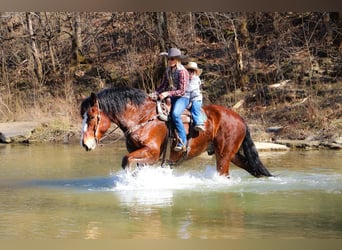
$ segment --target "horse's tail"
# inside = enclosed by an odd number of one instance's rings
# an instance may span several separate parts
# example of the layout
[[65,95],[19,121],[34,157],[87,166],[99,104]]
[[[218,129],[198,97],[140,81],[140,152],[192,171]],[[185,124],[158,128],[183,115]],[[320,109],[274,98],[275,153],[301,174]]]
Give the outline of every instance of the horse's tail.
[[265,166],[263,164],[260,159],[255,145],[251,137],[249,129],[247,125],[246,126],[246,134],[244,140],[242,144],[244,154],[250,168],[249,168],[248,172],[250,172],[253,176],[257,177],[266,176],[272,176]]

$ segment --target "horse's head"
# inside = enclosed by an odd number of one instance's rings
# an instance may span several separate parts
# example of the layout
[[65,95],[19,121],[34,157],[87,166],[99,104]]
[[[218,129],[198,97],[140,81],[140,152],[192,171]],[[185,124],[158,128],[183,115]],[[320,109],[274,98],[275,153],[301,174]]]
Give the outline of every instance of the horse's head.
[[96,93],[91,93],[90,97],[86,98],[81,105],[80,113],[83,119],[81,135],[81,139],[80,143],[87,151],[95,149],[98,142],[103,136],[110,126],[110,121],[107,115],[104,114],[100,108],[100,105]]

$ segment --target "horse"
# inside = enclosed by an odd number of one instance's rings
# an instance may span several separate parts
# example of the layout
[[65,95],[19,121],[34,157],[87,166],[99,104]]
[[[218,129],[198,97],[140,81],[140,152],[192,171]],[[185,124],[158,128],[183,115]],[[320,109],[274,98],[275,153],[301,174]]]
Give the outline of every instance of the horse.
[[[161,160],[163,153],[168,145],[169,131],[168,123],[161,119],[156,108],[156,102],[144,90],[123,86],[102,89],[97,93],[93,92],[81,102],[80,113],[82,120],[83,118],[80,144],[87,151],[94,150],[101,139],[113,122],[121,129],[125,137],[126,146],[128,153],[123,156],[121,165],[123,169],[129,170],[135,165],[154,164]],[[255,177],[272,176],[268,170],[261,161],[247,125],[241,116],[229,108],[219,105],[212,104],[201,107],[206,116],[204,132],[191,133],[191,137],[188,141],[188,149],[186,153],[170,150],[168,162],[175,163],[191,159],[207,151],[211,154],[215,154],[216,160],[216,169],[219,175],[229,177],[230,162],[243,169]]]

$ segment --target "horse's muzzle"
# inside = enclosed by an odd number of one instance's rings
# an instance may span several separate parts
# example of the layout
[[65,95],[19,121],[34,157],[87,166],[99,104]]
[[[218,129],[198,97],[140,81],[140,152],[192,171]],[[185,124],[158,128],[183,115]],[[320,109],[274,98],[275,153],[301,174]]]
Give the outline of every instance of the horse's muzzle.
[[84,147],[86,151],[90,151],[95,149],[96,147],[96,141],[94,140],[90,141],[89,141],[85,143],[86,142],[82,142],[82,147]]
[[82,143],[82,145],[85,149],[87,151],[91,151],[91,147],[90,149],[86,144]]

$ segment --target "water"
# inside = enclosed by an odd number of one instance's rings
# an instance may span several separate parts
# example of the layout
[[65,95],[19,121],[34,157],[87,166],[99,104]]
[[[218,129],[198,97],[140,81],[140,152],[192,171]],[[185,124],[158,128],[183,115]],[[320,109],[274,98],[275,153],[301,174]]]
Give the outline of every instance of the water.
[[176,169],[164,169],[157,166],[144,167],[133,176],[120,169],[121,159],[126,152],[123,142],[97,148],[94,152],[87,152],[77,145],[0,145],[0,239],[169,239],[313,239],[342,239],[342,151],[311,151],[261,152],[259,156],[275,177],[257,179],[235,166],[231,166],[231,178],[227,179],[216,174],[214,158],[204,155],[184,163]]

